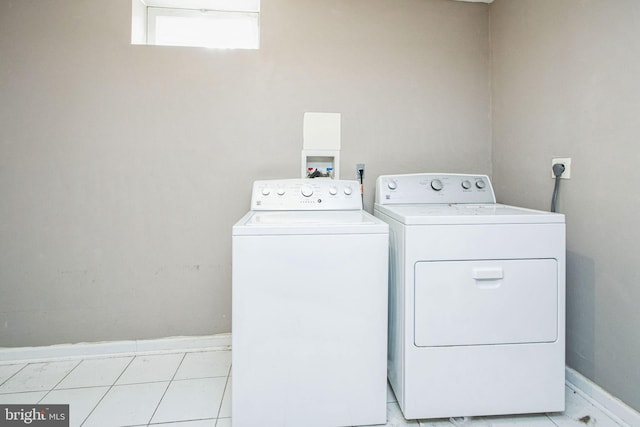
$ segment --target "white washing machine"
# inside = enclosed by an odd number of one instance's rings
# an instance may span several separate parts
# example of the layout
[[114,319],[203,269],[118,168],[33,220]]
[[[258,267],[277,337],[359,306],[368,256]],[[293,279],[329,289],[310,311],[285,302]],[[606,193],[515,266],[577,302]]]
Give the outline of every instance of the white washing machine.
[[341,426],[386,423],[386,404],[388,261],[388,225],[363,210],[358,182],[323,179],[307,180],[286,180],[256,181],[253,187],[251,210],[233,227],[232,244],[232,420],[234,427],[277,426]]
[[564,410],[565,349],[565,223],[563,215],[497,204],[488,176],[452,174],[411,174],[379,177],[377,181],[375,215],[390,225],[389,379],[403,413],[408,419],[551,412]]

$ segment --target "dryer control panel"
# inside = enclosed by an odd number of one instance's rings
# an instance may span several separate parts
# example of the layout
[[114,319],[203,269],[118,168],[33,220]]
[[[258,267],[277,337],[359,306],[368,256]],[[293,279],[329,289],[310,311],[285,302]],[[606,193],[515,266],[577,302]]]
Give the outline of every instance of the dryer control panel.
[[495,195],[489,178],[485,175],[459,174],[425,173],[421,174],[386,175],[378,177],[376,185],[376,196],[375,203],[383,205],[396,204],[485,204],[496,203]]
[[354,180],[310,179],[287,179],[285,180],[267,180],[255,181],[253,185],[251,210],[362,210],[362,202],[358,182]]

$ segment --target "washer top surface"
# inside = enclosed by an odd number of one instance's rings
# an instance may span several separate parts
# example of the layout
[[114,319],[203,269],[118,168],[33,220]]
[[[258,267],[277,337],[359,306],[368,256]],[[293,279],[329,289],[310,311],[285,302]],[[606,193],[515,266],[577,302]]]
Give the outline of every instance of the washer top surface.
[[375,218],[370,218],[362,211],[255,211],[248,219],[245,224],[249,226],[278,226],[289,225],[293,226],[304,225],[324,226],[331,225],[358,225],[375,224]]
[[388,225],[379,219],[365,211],[356,211],[252,211],[245,215],[233,228],[233,235],[275,235],[296,234],[300,235],[321,234],[331,234],[388,233]]

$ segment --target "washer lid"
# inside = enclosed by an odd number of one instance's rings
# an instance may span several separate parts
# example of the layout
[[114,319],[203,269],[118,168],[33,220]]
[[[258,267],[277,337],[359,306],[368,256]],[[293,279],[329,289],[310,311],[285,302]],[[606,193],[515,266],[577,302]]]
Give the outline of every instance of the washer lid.
[[565,223],[565,216],[561,214],[491,203],[493,204],[427,204],[393,205],[384,206],[376,204],[375,210],[396,220],[407,225],[461,224],[516,224],[539,223]]
[[356,211],[251,211],[233,226],[233,235],[265,235],[288,234],[329,234],[388,233],[388,225],[382,221],[365,211],[358,210]]

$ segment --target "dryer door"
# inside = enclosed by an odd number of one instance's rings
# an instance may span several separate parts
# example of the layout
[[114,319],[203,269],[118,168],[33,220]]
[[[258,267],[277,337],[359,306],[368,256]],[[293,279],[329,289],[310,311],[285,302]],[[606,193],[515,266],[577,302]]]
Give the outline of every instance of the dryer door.
[[414,335],[415,345],[421,347],[554,342],[558,336],[558,296],[557,263],[556,259],[521,259],[517,260],[445,261],[421,262],[415,263],[415,292]]

